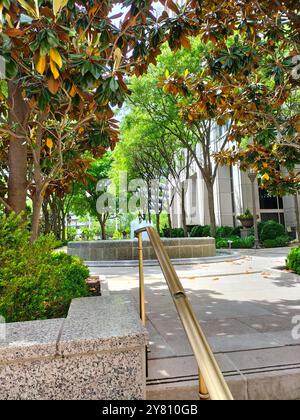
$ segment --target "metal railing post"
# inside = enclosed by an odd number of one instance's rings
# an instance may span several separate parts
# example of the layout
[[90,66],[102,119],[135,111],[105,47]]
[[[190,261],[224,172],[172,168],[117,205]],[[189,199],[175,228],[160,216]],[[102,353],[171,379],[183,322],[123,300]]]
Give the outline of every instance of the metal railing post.
[[144,274],[143,253],[143,247],[142,232],[137,233],[138,239],[138,247],[139,269],[139,297],[140,313],[140,317],[145,327],[146,323],[145,301],[145,287]]
[[199,394],[200,400],[210,400],[210,396],[207,388],[203,377],[200,370],[199,371]]

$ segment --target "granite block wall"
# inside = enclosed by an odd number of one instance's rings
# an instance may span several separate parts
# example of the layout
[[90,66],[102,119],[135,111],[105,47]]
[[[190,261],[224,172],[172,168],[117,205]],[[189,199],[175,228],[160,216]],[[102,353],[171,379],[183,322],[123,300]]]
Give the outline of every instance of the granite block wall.
[[67,319],[62,319],[6,324],[6,335],[0,339],[0,400],[110,400],[145,399],[146,378],[145,369],[145,347],[148,341],[148,334],[142,325],[131,301],[127,297],[117,296],[106,296],[73,300]]

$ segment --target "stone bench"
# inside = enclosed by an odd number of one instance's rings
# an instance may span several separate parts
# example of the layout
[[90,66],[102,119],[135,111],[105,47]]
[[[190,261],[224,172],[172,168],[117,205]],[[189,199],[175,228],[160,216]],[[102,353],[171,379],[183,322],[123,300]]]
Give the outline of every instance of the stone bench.
[[[86,261],[132,261],[138,259],[138,247],[137,240],[128,240],[114,241],[105,241],[73,242],[68,244],[68,254],[71,255],[77,256]],[[175,239],[162,239],[163,243],[166,248],[167,252],[171,259],[188,259],[195,258],[212,257],[216,256],[216,247],[214,238],[179,238]],[[154,251],[150,242],[144,240],[143,247],[144,260],[155,260],[156,258]]]
[[0,338],[0,399],[35,400],[43,399],[52,400],[108,400],[145,399],[146,376],[145,371],[145,347],[148,341],[148,333],[142,325],[131,301],[126,297],[116,295],[112,296],[76,299],[72,302],[67,319],[62,319],[6,324],[6,339]]

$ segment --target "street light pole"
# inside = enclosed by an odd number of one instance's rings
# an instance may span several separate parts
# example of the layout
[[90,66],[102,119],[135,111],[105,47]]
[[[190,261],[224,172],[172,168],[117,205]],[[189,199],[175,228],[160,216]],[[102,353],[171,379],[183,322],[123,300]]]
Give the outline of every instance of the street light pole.
[[256,201],[256,188],[257,173],[254,169],[250,169],[248,176],[251,182],[252,190],[253,213],[254,221],[254,226],[255,242],[254,249],[260,249],[260,244],[258,228],[257,210]]

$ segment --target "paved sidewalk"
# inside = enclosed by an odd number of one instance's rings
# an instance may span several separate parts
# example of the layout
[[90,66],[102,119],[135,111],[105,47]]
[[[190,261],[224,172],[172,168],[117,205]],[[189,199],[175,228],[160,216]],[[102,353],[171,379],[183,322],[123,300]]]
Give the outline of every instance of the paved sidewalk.
[[[300,276],[282,270],[289,249],[277,249],[275,250],[242,251],[244,258],[238,261],[188,266],[178,266],[176,269],[215,354],[236,398],[266,398],[281,393],[281,388],[286,389],[289,399],[300,398],[300,340],[292,337],[293,324],[296,316],[300,317]],[[159,267],[145,267],[148,328],[150,335],[149,373],[148,384],[150,398],[159,398],[163,389],[178,387],[178,398],[191,398],[191,394],[197,398],[195,389],[197,369],[191,350]],[[138,273],[135,267],[92,268],[92,273],[106,275],[110,293],[130,293],[138,310]],[[282,374],[289,381],[282,383]],[[174,399],[174,393],[170,392],[170,398]]]

